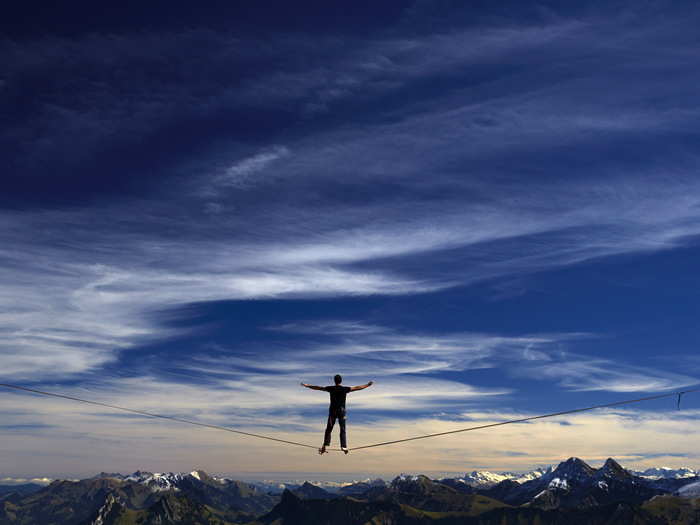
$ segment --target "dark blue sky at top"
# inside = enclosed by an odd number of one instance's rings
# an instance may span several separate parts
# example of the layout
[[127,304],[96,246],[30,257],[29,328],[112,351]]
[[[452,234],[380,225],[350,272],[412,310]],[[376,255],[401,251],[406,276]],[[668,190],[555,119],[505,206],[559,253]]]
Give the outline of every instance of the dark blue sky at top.
[[[213,2],[195,6],[189,2],[15,4],[4,13],[0,28],[0,140],[3,279],[8,288],[0,324],[4,368],[18,381],[93,385],[118,378],[142,377],[222,388],[221,379],[249,374],[270,383],[324,380],[334,368],[349,365],[351,382],[372,379],[398,390],[427,377],[445,381],[438,397],[455,384],[510,391],[469,403],[541,411],[687,386],[700,379],[697,325],[700,249],[700,176],[698,172],[698,8],[693,2]],[[74,366],[44,365],[37,341],[57,343],[63,329],[80,352]],[[367,368],[314,350],[334,349],[351,356],[356,345],[384,345],[385,358],[363,353]],[[456,342],[466,334],[503,337],[476,358]],[[450,400],[401,412],[401,416],[460,408]],[[443,356],[414,348],[434,339],[450,347]],[[396,413],[390,408],[357,410],[366,418]],[[403,354],[423,364],[402,374]],[[115,326],[138,327],[141,334],[122,334]],[[447,363],[430,369],[430,359]]]

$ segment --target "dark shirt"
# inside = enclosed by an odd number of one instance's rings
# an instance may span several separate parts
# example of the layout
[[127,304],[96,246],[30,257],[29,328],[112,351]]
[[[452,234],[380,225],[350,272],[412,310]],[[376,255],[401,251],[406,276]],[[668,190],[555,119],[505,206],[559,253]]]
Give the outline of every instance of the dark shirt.
[[324,387],[324,390],[330,393],[330,405],[329,410],[333,412],[345,410],[346,394],[351,391],[351,388],[349,387],[338,385]]

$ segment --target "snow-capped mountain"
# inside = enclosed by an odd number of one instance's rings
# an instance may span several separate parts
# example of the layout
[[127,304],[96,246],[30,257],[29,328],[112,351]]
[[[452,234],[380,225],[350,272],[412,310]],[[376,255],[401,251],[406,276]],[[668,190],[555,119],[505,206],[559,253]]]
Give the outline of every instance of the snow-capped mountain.
[[539,468],[529,472],[518,474],[513,474],[511,480],[521,484],[530,481],[537,479],[553,471],[551,466],[546,469]]
[[102,473],[94,478],[110,478],[124,481],[137,483],[146,486],[155,492],[172,490],[176,491],[180,490],[180,486],[189,478],[201,482],[215,482],[223,485],[232,481],[225,478],[220,478],[209,475],[202,471],[195,470],[189,473],[177,473],[173,472],[163,473],[155,473],[144,471],[137,471],[131,474],[125,475],[117,473]]
[[495,473],[488,471],[473,471],[464,475],[463,477],[455,478],[451,478],[452,484],[457,483],[462,483],[475,488],[487,488],[495,485],[507,480],[523,484],[522,483],[539,478],[543,475],[551,471],[551,466],[547,469],[540,468],[526,473],[506,472]]
[[[58,480],[29,494],[14,492],[0,496],[0,523],[53,523],[63,525],[78,523],[179,523],[182,516],[192,517],[198,523],[211,523],[214,516],[226,516],[226,523],[285,523],[319,523],[318,516],[333,515],[336,524],[365,523],[380,515],[402,523],[406,511],[415,519],[415,508],[428,512],[488,513],[487,523],[500,523],[516,517],[519,523],[532,523],[534,518],[547,516],[559,519],[559,510],[564,509],[572,523],[599,523],[601,518],[613,516],[615,523],[686,523],[677,519],[679,512],[688,512],[696,506],[695,498],[700,497],[700,476],[687,477],[690,470],[657,469],[657,473],[668,476],[653,479],[637,476],[610,458],[598,469],[573,456],[553,469],[539,470],[525,474],[476,471],[463,477],[434,480],[424,475],[402,474],[388,483],[380,479],[357,482],[331,482],[338,488],[334,495],[314,483],[307,482],[275,494],[249,483],[209,475],[201,470],[184,473],[157,473],[138,471],[128,475],[104,473],[92,478],[78,481]],[[484,484],[474,488],[466,482]],[[651,521],[637,520],[640,516]]]
[[636,475],[648,479],[679,479],[690,478],[700,476],[700,471],[689,468],[680,468],[676,469],[664,467],[658,467],[654,468],[649,468],[643,471],[631,471]]
[[154,473],[138,471],[123,478],[124,481],[130,481],[142,484],[154,491],[180,490],[178,486],[182,481],[184,479],[185,475],[181,473]]
[[495,473],[488,471],[471,471],[473,472],[465,474],[462,478],[456,478],[472,487],[486,487],[494,485],[512,477],[507,473]]
[[580,459],[573,457],[559,464],[556,469],[536,480],[524,483],[506,496],[508,502],[523,504],[544,509],[586,507],[602,505],[618,501],[639,504],[662,492],[651,486],[649,482],[632,474],[611,458],[608,458],[603,466],[595,469]]

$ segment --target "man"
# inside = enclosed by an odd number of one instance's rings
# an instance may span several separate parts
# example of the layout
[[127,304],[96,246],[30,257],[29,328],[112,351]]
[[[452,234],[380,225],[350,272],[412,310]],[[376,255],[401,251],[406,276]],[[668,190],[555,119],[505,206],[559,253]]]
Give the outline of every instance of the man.
[[363,385],[350,387],[342,386],[342,377],[339,375],[334,375],[334,385],[324,387],[301,383],[302,386],[315,390],[325,391],[330,393],[330,400],[329,413],[325,433],[323,446],[319,449],[319,454],[326,454],[326,449],[330,444],[332,430],[337,418],[340,428],[340,436],[341,448],[346,455],[349,452],[347,447],[346,434],[346,414],[345,409],[346,393],[366,389],[374,383],[371,381]]

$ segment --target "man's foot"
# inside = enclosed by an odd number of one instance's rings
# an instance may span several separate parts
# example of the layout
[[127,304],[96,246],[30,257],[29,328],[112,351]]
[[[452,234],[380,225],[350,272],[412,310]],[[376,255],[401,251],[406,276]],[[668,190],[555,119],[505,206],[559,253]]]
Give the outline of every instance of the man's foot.
[[344,447],[341,447],[342,451],[347,455],[349,452],[348,448]]
[[327,453],[326,449],[326,445],[323,445],[322,447],[318,449],[318,453],[321,455]]

